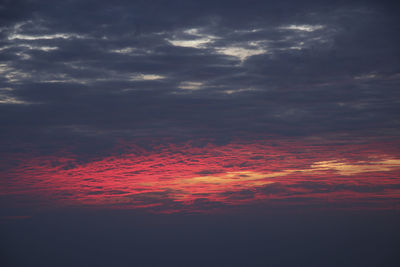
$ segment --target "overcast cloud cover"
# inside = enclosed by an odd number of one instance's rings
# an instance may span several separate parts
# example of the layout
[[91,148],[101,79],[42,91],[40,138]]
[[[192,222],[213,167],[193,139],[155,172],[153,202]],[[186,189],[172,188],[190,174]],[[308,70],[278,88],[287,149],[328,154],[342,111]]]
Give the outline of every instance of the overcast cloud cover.
[[400,52],[400,10],[397,1],[361,1],[274,0],[270,1],[194,0],[0,0],[0,266],[315,266],[399,266],[399,222]]
[[0,104],[1,146],[6,151],[33,144],[41,148],[58,144],[79,143],[95,147],[112,144],[117,140],[131,140],[144,137],[182,140],[205,137],[224,142],[236,137],[271,136],[295,137],[310,136],[398,136],[399,132],[400,31],[397,5],[382,1],[159,1],[2,1],[0,7]]

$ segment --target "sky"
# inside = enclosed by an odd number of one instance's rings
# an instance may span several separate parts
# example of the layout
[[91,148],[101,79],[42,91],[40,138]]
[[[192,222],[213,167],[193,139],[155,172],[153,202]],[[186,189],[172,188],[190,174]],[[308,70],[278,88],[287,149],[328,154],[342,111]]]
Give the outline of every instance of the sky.
[[0,255],[5,266],[399,266],[400,235],[397,230],[400,220],[400,28],[399,5],[393,1],[308,1],[280,0],[217,1],[171,0],[96,1],[0,0]]

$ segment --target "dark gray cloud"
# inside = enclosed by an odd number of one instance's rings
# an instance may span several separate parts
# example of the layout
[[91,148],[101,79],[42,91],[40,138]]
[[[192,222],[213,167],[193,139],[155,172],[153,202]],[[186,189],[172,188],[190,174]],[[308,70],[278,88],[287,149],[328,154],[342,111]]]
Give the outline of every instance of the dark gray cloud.
[[3,147],[13,148],[17,144],[37,144],[43,147],[45,143],[94,142],[111,143],[118,138],[173,137],[179,140],[197,137],[209,137],[223,140],[240,136],[266,135],[289,136],[325,135],[331,133],[350,133],[358,135],[398,135],[400,69],[398,64],[400,57],[399,22],[396,5],[388,2],[362,1],[348,2],[280,1],[276,2],[254,1],[115,1],[3,1],[0,7],[1,16],[0,25],[0,121]]

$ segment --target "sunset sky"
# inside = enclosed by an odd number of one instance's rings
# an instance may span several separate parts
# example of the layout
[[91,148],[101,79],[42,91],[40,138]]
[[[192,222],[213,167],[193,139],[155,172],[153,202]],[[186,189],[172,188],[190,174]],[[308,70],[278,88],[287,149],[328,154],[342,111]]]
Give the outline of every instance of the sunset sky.
[[253,1],[135,0],[129,1],[79,0],[2,0],[0,7],[0,266],[335,266],[400,266],[400,125],[400,6],[393,1],[299,1],[289,0]]

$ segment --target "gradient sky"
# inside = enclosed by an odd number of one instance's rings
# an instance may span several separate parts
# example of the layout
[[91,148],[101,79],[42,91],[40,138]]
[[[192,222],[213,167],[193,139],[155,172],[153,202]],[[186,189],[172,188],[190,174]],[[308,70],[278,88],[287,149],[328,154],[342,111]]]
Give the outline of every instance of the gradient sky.
[[0,5],[0,254],[6,266],[399,266],[400,237],[395,228],[400,222],[400,5],[391,1],[252,1],[173,1],[2,0]]

